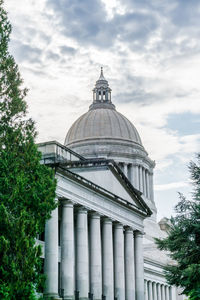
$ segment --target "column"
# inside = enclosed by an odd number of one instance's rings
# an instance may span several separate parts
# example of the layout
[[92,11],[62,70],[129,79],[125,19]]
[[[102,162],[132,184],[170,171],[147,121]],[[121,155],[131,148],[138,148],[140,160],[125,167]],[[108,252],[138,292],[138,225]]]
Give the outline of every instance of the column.
[[112,225],[112,221],[108,218],[104,218],[103,220],[102,235],[102,262],[103,282],[103,295],[106,296],[106,299],[114,299],[114,291],[113,270],[113,242]]
[[133,185],[136,189],[139,189],[139,183],[138,170],[138,166],[136,165],[132,165],[131,169],[132,171],[132,176],[131,181]]
[[152,202],[154,201],[154,197],[153,186],[153,173],[150,173],[150,198]]
[[167,300],[171,299],[169,297],[169,286],[165,286],[165,299]]
[[139,168],[139,189],[142,193],[143,191],[143,176],[142,169],[143,169],[141,165]]
[[161,289],[161,284],[158,283],[157,286],[158,296],[158,300],[162,300]]
[[117,222],[114,226],[114,281],[114,285],[115,297],[119,300],[125,300],[125,283],[124,264],[124,242],[123,225],[118,223]]
[[154,300],[153,297],[152,283],[153,282],[149,281],[149,296],[148,300]]
[[90,217],[90,291],[93,295],[93,299],[96,300],[100,300],[102,296],[102,274],[101,253],[101,236],[100,219],[100,215],[96,213],[92,213]]
[[64,288],[64,299],[70,299],[68,300],[74,299],[74,289],[75,291],[74,284],[74,206],[72,202],[66,200],[62,202],[62,208],[61,231],[61,284],[63,290]]
[[147,169],[146,174],[146,178],[147,192],[147,198],[150,199],[150,195],[149,184],[149,173]]
[[175,293],[176,287],[174,287],[170,286],[169,289],[169,300],[171,300],[175,299]]
[[145,170],[146,169],[142,168],[142,172],[143,182],[143,193],[146,198],[146,181]]
[[144,298],[144,270],[143,251],[143,234],[137,231],[135,234],[135,274],[136,292],[136,300],[143,300]]
[[88,251],[88,225],[87,214],[87,210],[83,208],[79,208],[77,212],[76,236],[76,288],[78,292],[79,290],[79,299],[85,300],[88,299],[89,285],[89,272]]
[[47,277],[46,279],[45,290],[44,294],[49,297],[56,298],[58,298],[58,208],[56,208],[56,209],[52,211],[51,218],[46,222],[45,227],[45,255],[44,268],[44,272]]
[[139,191],[139,166],[137,165],[135,166],[136,174],[136,187]]
[[124,174],[128,179],[128,166],[125,162],[124,165]]
[[161,285],[161,299],[164,300],[165,300],[165,286],[163,285]]
[[125,256],[125,292],[126,300],[135,300],[135,274],[134,255],[134,249],[133,230],[130,228],[126,228],[125,231],[125,252],[124,250]]
[[144,283],[145,283],[145,289],[144,287],[145,291],[145,300],[148,300],[148,284],[146,283],[148,283],[146,279]]
[[156,282],[153,282],[153,300],[158,300],[157,295],[157,286]]

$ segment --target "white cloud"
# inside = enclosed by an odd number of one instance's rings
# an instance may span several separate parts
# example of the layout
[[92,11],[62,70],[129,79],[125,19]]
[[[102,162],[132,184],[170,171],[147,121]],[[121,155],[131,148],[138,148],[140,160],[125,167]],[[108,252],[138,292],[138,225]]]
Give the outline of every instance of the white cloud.
[[[173,170],[173,161],[178,158],[184,164],[190,159],[191,153],[199,151],[200,142],[198,134],[185,135],[168,127],[168,117],[172,114],[190,113],[195,115],[200,114],[200,88],[199,84],[200,70],[197,63],[200,59],[199,50],[199,28],[200,23],[199,10],[195,8],[195,2],[189,4],[171,0],[166,2],[138,0],[83,1],[79,0],[66,2],[64,9],[59,0],[17,0],[8,0],[4,3],[9,13],[13,28],[11,50],[19,64],[25,84],[30,90],[27,98],[30,114],[36,121],[39,134],[38,141],[53,139],[63,142],[67,131],[73,122],[83,113],[87,111],[92,99],[91,91],[99,74],[100,66],[104,66],[105,76],[108,80],[113,91],[113,98],[118,109],[134,123],[142,138],[144,145],[152,159],[156,160],[158,170],[168,170],[169,165]],[[184,182],[178,178],[174,185],[157,185],[159,191],[171,189]],[[94,14],[90,16],[87,9],[90,5]]]
[[187,182],[182,181],[178,182],[174,182],[165,184],[155,185],[154,187],[156,192],[157,191],[165,191],[173,189],[176,189],[177,190],[183,187],[188,187],[189,185],[189,183]]

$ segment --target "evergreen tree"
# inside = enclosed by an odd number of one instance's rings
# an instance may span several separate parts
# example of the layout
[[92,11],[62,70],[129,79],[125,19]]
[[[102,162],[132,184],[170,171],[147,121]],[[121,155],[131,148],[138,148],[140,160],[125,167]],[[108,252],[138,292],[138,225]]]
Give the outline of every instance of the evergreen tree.
[[194,187],[193,197],[191,201],[188,200],[180,193],[180,200],[175,208],[176,216],[171,218],[171,223],[168,234],[168,237],[162,240],[155,239],[159,249],[169,251],[169,255],[176,262],[172,265],[168,265],[165,269],[166,278],[169,284],[175,285],[183,288],[183,294],[190,296],[191,300],[200,300],[200,153],[197,156],[197,163],[191,162],[189,167]]
[[56,206],[55,201],[55,195],[56,183],[53,171],[40,163],[41,156],[34,142],[36,135],[34,123],[32,120],[27,118],[27,105],[24,99],[28,91],[22,87],[23,83],[18,68],[13,57],[9,54],[8,47],[9,38],[11,31],[11,26],[7,18],[7,15],[3,7],[3,1],[0,0],[0,299],[35,299],[35,291],[38,291],[44,282],[44,277],[41,273],[41,248],[35,244],[37,235],[44,230],[45,221],[50,218],[51,212]]

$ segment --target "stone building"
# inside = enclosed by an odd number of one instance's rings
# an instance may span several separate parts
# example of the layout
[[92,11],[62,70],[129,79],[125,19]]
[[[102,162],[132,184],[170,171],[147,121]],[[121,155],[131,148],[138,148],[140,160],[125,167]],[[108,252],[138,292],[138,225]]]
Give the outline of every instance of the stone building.
[[147,300],[179,300],[176,288],[167,284],[163,273],[163,266],[170,261],[168,256],[156,248],[153,237],[166,237],[165,225],[165,219],[158,225],[156,219],[157,212],[154,200],[153,185],[153,170],[156,164],[149,157],[147,152],[135,127],[128,119],[118,112],[111,100],[111,90],[102,70],[93,90],[93,103],[89,106],[89,111],[80,117],[71,127],[66,136],[64,146],[54,141],[39,144],[39,149],[42,153],[42,162],[55,168],[57,183],[57,195],[58,207],[53,213],[45,228],[45,241],[37,241],[43,245],[44,269],[47,276],[45,295],[57,299],[61,298],[66,299]]

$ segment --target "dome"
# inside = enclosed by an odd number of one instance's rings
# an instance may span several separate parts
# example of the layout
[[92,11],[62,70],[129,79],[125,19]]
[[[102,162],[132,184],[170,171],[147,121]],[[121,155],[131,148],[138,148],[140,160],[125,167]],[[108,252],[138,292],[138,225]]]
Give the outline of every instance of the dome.
[[103,74],[103,70],[101,67],[101,73],[99,78],[96,82],[93,92],[93,101],[89,108],[89,111],[84,114],[76,120],[67,133],[64,144],[76,152],[88,158],[102,157],[113,158],[125,156],[130,157],[136,156],[145,157],[148,155],[143,146],[139,135],[133,124],[124,116],[116,110],[114,105],[111,100],[111,89]]
[[101,107],[94,108],[94,107],[84,114],[76,121],[74,123],[69,130],[66,137],[65,141],[65,145],[69,146],[72,144],[77,143],[81,141],[87,140],[95,140],[99,138],[102,139],[113,139],[126,141],[136,143],[142,145],[140,137],[136,129],[132,123],[128,119],[118,112],[113,108],[105,108]]

